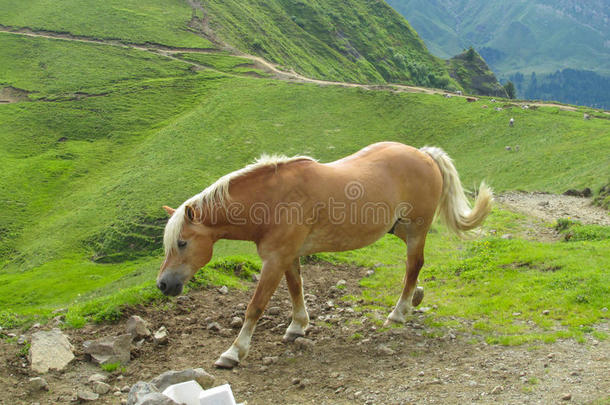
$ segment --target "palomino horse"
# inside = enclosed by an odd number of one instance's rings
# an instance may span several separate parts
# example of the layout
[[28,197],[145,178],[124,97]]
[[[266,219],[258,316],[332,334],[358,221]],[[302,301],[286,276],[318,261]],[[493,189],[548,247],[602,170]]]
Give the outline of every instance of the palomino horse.
[[334,162],[322,164],[309,157],[292,157],[264,156],[253,164],[225,176],[175,209],[164,207],[171,216],[166,226],[164,236],[165,259],[158,274],[157,286],[165,295],[180,295],[185,283],[211,259],[213,244],[220,239],[255,241],[262,263],[260,278],[253,297],[247,308],[242,328],[232,345],[215,363],[217,367],[232,368],[246,357],[256,324],[281,280],[284,276],[292,299],[292,321],[285,333],[283,340],[289,342],[305,334],[309,319],[304,300],[299,260],[301,256],[324,251],[344,251],[364,247],[378,240],[386,233],[392,233],[407,243],[407,269],[402,293],[395,307],[388,317],[388,322],[403,323],[410,311],[420,269],[424,262],[423,255],[426,236],[437,210],[449,229],[461,236],[467,231],[479,226],[491,210],[492,191],[482,183],[473,208],[469,204],[452,161],[443,150],[433,147],[415,148],[398,143],[384,142],[368,146],[354,154]]

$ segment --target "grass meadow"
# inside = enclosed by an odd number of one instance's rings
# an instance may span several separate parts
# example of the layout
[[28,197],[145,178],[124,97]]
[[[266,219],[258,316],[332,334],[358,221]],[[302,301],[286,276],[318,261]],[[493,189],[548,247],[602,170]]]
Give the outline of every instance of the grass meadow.
[[[165,218],[161,205],[176,206],[224,174],[244,166],[262,153],[308,154],[324,162],[340,158],[376,141],[393,140],[417,146],[432,145],[442,146],[454,159],[465,186],[471,187],[485,179],[496,190],[538,190],[557,192],[586,186],[596,190],[609,181],[610,121],[603,119],[583,120],[582,113],[552,107],[524,110],[501,102],[502,111],[481,107],[488,99],[475,103],[434,95],[401,93],[284,82],[266,77],[252,77],[243,60],[226,55],[181,54],[177,56],[212,68],[194,71],[187,63],[138,50],[0,33],[0,85],[26,90],[30,101],[0,105],[0,285],[0,326],[15,326],[49,318],[56,308],[68,308],[68,325],[78,327],[89,321],[116,320],[123,305],[163,299],[153,286],[162,255],[160,245]],[[580,339],[587,333],[593,333],[608,300],[610,281],[607,270],[610,259],[608,230],[573,225],[582,237],[566,242],[536,242],[520,236],[528,221],[521,216],[496,209],[485,226],[487,233],[475,240],[460,241],[436,224],[426,246],[426,264],[420,277],[426,288],[426,305],[437,305],[432,322],[443,325],[459,324],[458,318],[472,320],[472,328],[490,342],[509,344],[569,337]],[[366,305],[391,306],[398,295],[404,270],[404,245],[389,235],[372,246],[353,252],[319,255],[322,260],[379,267],[374,276],[364,280]],[[225,269],[237,260],[259,265],[252,243],[220,242],[215,249],[215,261],[202,270],[193,286],[210,283],[241,287],[242,282]],[[53,16],[42,16],[35,6],[27,19],[14,11],[0,23],[58,30]],[[111,30],[113,20],[103,17],[107,24],[91,35],[141,43],[138,30]],[[161,32],[167,45],[206,47],[187,31]],[[146,10],[158,3],[153,2],[134,15],[146,39],[158,43],[151,31],[156,31],[155,20],[146,18]],[[167,7],[168,19],[190,19],[189,9]],[[62,22],[62,30],[82,34],[77,17]],[[518,235],[512,241],[499,238],[502,232]],[[73,17],[75,2],[64,2]],[[515,118],[515,127],[509,128],[508,119]]]

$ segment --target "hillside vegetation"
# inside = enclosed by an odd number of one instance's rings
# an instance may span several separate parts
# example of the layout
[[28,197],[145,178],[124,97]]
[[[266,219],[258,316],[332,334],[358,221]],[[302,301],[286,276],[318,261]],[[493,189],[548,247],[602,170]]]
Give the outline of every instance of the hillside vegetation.
[[422,41],[406,20],[384,2],[350,0],[339,2],[324,0],[303,1],[299,0],[273,0],[269,1],[255,0],[242,1],[238,0],[218,1],[203,0],[202,5],[213,29],[220,38],[243,51],[261,56],[280,65],[287,70],[293,69],[310,77],[330,80],[373,83],[400,82],[448,89],[452,84],[441,61],[430,54]]
[[464,89],[467,93],[474,94],[502,97],[507,98],[506,90],[500,85],[495,76],[481,57],[472,47],[448,60],[447,63],[449,70],[450,76],[455,79]]
[[[116,319],[121,305],[159,296],[154,287],[154,278],[162,258],[160,239],[166,218],[161,205],[176,206],[224,174],[244,166],[262,153],[308,154],[325,162],[340,158],[376,141],[395,140],[416,146],[439,145],[454,158],[466,187],[485,179],[498,191],[516,189],[558,192],[587,186],[596,190],[608,180],[609,121],[605,119],[582,120],[582,111],[572,112],[550,106],[528,111],[509,104],[500,112],[459,98],[288,82],[266,77],[238,57],[218,52],[211,55],[185,51],[177,56],[196,65],[148,51],[117,46],[24,36],[17,33],[0,33],[0,87],[20,89],[27,96],[24,101],[0,104],[0,186],[0,325],[9,326],[49,315],[56,308],[69,306],[68,322],[76,327],[88,319]],[[598,303],[607,291],[591,285],[610,285],[601,271],[607,260],[607,239],[573,242],[573,250],[521,241],[502,241],[492,235],[489,261],[477,263],[480,246],[473,242],[460,242],[441,232],[431,237],[427,254],[440,281],[440,272],[454,288],[460,282],[457,269],[472,263],[475,277],[488,277],[497,260],[505,264],[523,258],[538,264],[553,256],[567,271],[547,276],[573,285],[580,276],[578,258],[589,262],[586,279],[579,288],[594,291],[583,304],[574,295],[556,298],[574,310],[568,321],[592,324],[599,318]],[[369,287],[368,299],[381,304],[394,299],[396,291],[381,286],[384,277],[394,281],[403,270],[404,247],[388,237],[367,250],[323,257],[327,260],[340,260],[367,266],[379,261],[388,264],[388,272]],[[221,242],[215,249],[215,258],[256,261],[252,244]],[[234,276],[207,268],[202,273],[205,282],[240,286]],[[490,226],[511,231],[510,216],[499,211]],[[179,33],[182,25],[168,20],[166,29]],[[467,307],[471,317],[479,314],[474,298]],[[520,145],[519,152],[506,151],[505,145]],[[512,278],[516,269],[505,268],[506,277]],[[515,294],[521,294],[523,284],[515,284]],[[472,294],[471,286],[462,286],[465,295]],[[376,31],[363,30],[365,36],[374,37]],[[117,37],[124,27],[116,23]],[[512,116],[516,126],[507,126]],[[306,58],[303,69],[313,62]]]

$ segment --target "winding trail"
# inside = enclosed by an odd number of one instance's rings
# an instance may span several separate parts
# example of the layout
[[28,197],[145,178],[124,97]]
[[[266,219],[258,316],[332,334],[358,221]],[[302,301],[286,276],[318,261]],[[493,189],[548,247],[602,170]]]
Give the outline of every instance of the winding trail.
[[[110,39],[102,39],[52,31],[36,30],[25,27],[15,27],[0,25],[0,32],[30,37],[34,37],[111,46],[135,49],[148,52],[188,64],[195,67],[214,71],[231,76],[240,76],[242,75],[219,71],[209,66],[180,58],[175,55],[182,53],[217,54],[223,52],[228,52],[233,56],[239,57],[250,60],[254,66],[280,80],[301,83],[310,83],[325,86],[336,86],[352,88],[360,88],[368,90],[375,90],[443,95],[448,94],[446,90],[392,83],[384,84],[367,84],[324,80],[307,77],[294,71],[284,71],[275,64],[260,57],[242,52],[222,42],[214,36],[208,25],[206,18],[198,20],[194,17],[190,24],[201,30],[203,35],[217,45],[219,49],[186,48],[174,47],[151,43],[139,44]],[[566,111],[580,111],[577,107],[559,104],[542,102],[522,102],[510,100],[510,103],[521,106],[557,107]],[[477,96],[458,94],[451,94],[452,97],[468,98],[478,100]],[[203,10],[198,3],[191,0],[189,2],[193,8]],[[610,112],[604,111],[607,115]]]

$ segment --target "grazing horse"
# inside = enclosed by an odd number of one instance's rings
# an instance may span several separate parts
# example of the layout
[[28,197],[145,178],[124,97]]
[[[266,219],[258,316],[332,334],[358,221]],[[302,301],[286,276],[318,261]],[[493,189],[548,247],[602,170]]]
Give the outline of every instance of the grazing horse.
[[287,343],[305,335],[309,319],[303,296],[299,257],[318,252],[353,250],[372,244],[389,231],[407,243],[407,269],[402,293],[387,322],[404,323],[412,307],[419,272],[424,262],[424,247],[426,236],[437,211],[449,229],[461,236],[480,225],[491,210],[492,191],[482,182],[473,208],[469,204],[452,161],[444,151],[435,147],[415,148],[395,142],[383,142],[368,146],[354,154],[333,162],[322,164],[309,157],[264,156],[254,163],[223,177],[175,209],[164,207],[170,216],[164,235],[165,259],[158,274],[157,286],[166,295],[176,296],[181,293],[184,285],[202,267],[210,261],[214,243],[220,239],[255,241],[262,263],[259,283],[246,311],[244,324],[232,345],[215,363],[217,367],[232,368],[246,357],[255,326],[280,282],[285,276],[292,303],[292,320],[283,338]]

